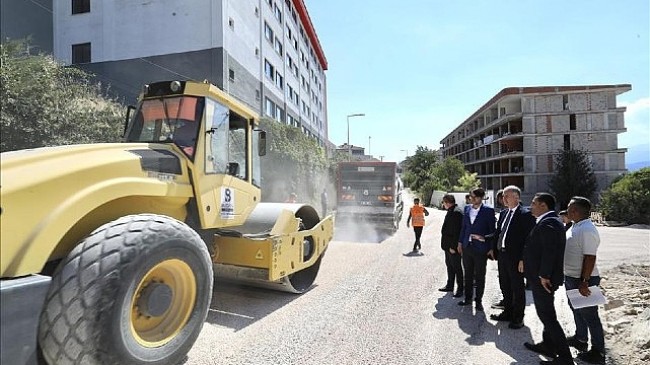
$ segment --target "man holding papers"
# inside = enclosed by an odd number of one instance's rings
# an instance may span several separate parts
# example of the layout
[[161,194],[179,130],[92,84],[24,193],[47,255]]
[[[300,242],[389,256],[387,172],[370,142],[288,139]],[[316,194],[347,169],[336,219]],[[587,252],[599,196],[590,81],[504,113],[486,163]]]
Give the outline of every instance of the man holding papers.
[[[593,294],[588,287],[599,286],[600,278],[596,263],[597,251],[600,241],[598,232],[590,218],[591,203],[587,198],[577,196],[572,198],[568,206],[567,215],[574,223],[566,233],[566,246],[564,256],[564,269],[566,290],[578,289],[580,295],[587,297]],[[578,358],[593,364],[605,364],[605,352],[603,328],[599,317],[597,305],[579,308],[570,302],[576,327],[575,335],[567,339],[570,346],[579,350]],[[591,350],[587,351],[588,345],[588,334],[591,334]]]

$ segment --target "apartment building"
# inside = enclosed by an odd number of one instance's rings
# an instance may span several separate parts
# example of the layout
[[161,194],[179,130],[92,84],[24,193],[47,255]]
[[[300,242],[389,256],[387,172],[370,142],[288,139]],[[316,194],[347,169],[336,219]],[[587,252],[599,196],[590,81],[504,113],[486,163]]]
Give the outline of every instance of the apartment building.
[[600,190],[607,188],[613,179],[625,171],[625,148],[618,148],[618,135],[626,131],[624,120],[625,107],[617,106],[616,96],[632,89],[630,84],[615,85],[559,86],[537,87],[513,87],[503,89],[441,140],[443,157],[456,157],[463,162],[468,171],[477,173],[483,188],[496,190],[511,184],[519,186],[522,190],[522,199],[527,205],[537,191],[548,191],[548,181],[553,176],[555,158],[561,150],[582,149],[588,152]]
[[[74,65],[91,72],[114,94],[118,95],[127,103],[134,103],[142,85],[154,81],[177,79],[207,80],[267,116],[302,129],[304,133],[316,139],[323,145],[327,144],[328,136],[326,79],[327,61],[303,0],[185,0],[163,1],[75,0],[48,1],[36,0],[29,2],[3,2],[3,17],[20,19],[30,15],[27,6],[42,12],[50,6],[52,43],[50,47],[55,58],[68,65]],[[42,38],[42,24],[33,24],[19,31],[27,35],[36,30]]]

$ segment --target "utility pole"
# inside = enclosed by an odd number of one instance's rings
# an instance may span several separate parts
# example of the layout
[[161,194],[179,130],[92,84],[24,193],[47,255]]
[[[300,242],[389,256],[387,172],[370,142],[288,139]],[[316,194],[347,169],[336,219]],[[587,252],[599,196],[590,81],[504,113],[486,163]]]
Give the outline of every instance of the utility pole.
[[354,113],[356,114],[351,114],[347,115],[347,139],[348,157],[348,161],[351,161],[351,153],[350,138],[350,134],[349,121],[350,117],[362,117],[366,115],[363,113]]

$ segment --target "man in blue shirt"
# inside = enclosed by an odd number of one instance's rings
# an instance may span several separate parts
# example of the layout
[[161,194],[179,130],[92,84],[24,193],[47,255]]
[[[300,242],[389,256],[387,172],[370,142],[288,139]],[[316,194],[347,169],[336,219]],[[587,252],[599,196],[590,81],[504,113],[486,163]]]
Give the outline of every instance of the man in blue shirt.
[[[470,197],[471,205],[465,209],[458,245],[458,250],[462,256],[465,278],[464,291],[465,299],[457,304],[464,306],[471,305],[474,298],[476,311],[483,311],[482,299],[485,286],[486,267],[488,257],[494,258],[492,244],[485,236],[492,236],[496,229],[495,222],[496,222],[494,208],[483,205],[483,199],[485,195],[485,191],[479,187],[470,192]],[[474,281],[476,285],[476,289],[474,294]]]

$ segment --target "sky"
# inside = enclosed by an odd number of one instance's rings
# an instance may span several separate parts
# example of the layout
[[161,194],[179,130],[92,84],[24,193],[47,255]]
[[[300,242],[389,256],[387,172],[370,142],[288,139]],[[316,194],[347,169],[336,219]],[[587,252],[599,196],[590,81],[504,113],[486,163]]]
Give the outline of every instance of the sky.
[[347,142],[347,114],[364,113],[365,117],[351,117],[349,122],[350,144],[364,148],[376,157],[383,156],[384,161],[400,161],[422,146],[438,150],[442,139],[503,88],[521,86],[620,84],[632,84],[632,90],[618,96],[617,103],[628,108],[625,114],[626,132],[619,135],[619,147],[650,146],[650,9],[648,0],[496,0],[492,1],[386,0],[304,0],[328,62],[327,79],[327,106],[330,140],[338,146]]

